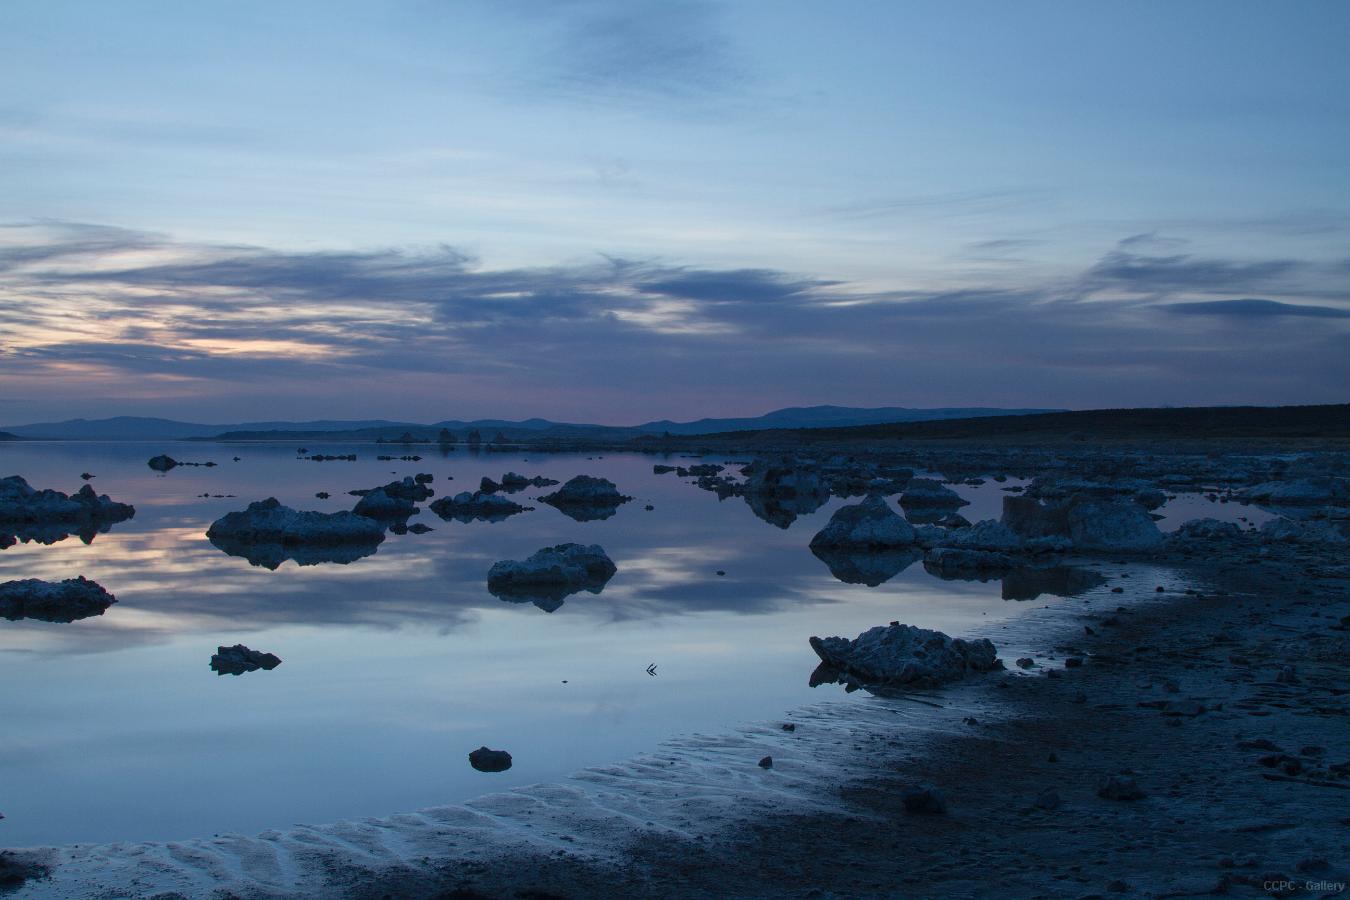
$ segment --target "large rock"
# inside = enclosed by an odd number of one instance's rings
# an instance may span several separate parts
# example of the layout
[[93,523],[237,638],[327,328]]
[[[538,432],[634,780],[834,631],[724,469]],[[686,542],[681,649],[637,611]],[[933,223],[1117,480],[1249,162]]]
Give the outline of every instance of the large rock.
[[1122,552],[1140,552],[1154,550],[1162,546],[1164,538],[1155,521],[1141,505],[1132,502],[1077,498],[1071,502],[1067,511],[1068,535],[1077,549]]
[[444,497],[432,503],[429,508],[444,520],[454,519],[465,523],[476,520],[496,522],[527,509],[505,497],[489,493],[463,491],[451,497]]
[[249,504],[245,510],[229,513],[213,522],[206,534],[209,539],[228,538],[244,541],[271,542],[286,544],[318,544],[377,543],[383,540],[384,530],[377,522],[349,511],[326,513],[315,511],[298,511],[281,504],[274,497]]
[[103,614],[117,599],[97,583],[81,576],[59,582],[52,582],[35,579],[11,581],[0,584],[0,617],[14,621],[26,618],[58,623],[66,623]]
[[557,506],[579,505],[591,506],[618,505],[633,499],[620,493],[615,484],[607,479],[585,475],[579,475],[565,482],[560,489],[539,499],[545,502]]
[[1000,552],[947,547],[937,547],[926,552],[924,559],[924,569],[944,579],[957,579],[970,580],[977,578],[984,580],[1012,569],[1015,565],[1014,559]]
[[148,460],[147,465],[152,469],[156,471],[166,472],[180,465],[177,461],[167,455],[162,454],[154,457]]
[[1326,476],[1282,481],[1265,482],[1243,490],[1236,496],[1245,501],[1280,505],[1311,506],[1337,506],[1350,505],[1350,479]]
[[1001,523],[1011,531],[1026,540],[1056,536],[1067,536],[1069,532],[1066,508],[1059,506],[1048,506],[1034,498],[1008,495],[1003,498],[1003,505]]
[[858,504],[843,506],[835,512],[826,526],[811,539],[811,548],[848,548],[855,549],[909,547],[915,542],[914,528],[889,505],[883,497],[873,495]]
[[391,496],[382,488],[377,488],[363,495],[352,510],[356,515],[378,520],[405,520],[416,513],[418,509],[411,500],[401,496]]
[[553,506],[578,522],[609,518],[615,514],[619,505],[630,501],[632,497],[621,494],[614,483],[606,479],[581,474],[566,482],[559,490],[539,498],[543,502]]
[[1258,531],[1262,541],[1282,543],[1323,544],[1344,544],[1350,541],[1350,532],[1342,525],[1327,520],[1302,520],[1283,518],[1278,518],[1265,522]]
[[790,462],[772,463],[762,460],[757,460],[741,470],[747,477],[742,489],[745,494],[779,498],[820,497],[828,500],[830,491],[828,486],[814,467]]
[[21,477],[16,475],[0,479],[0,523],[26,523],[43,524],[64,523],[117,522],[134,517],[134,507],[111,500],[107,495],[98,495],[88,483],[70,495],[52,489],[35,490]]
[[598,594],[618,569],[600,546],[566,543],[539,550],[524,560],[503,560],[494,564],[488,572],[488,590],[495,595],[511,598],[531,599],[541,597],[557,599],[582,590]]
[[433,476],[420,474],[416,476],[406,476],[401,480],[391,482],[373,489],[364,489],[349,491],[350,494],[357,496],[368,496],[377,492],[382,492],[386,497],[413,502],[419,502],[427,499],[435,494],[434,490],[427,485]]
[[[971,673],[991,671],[1002,667],[993,644],[987,639],[971,641],[956,639],[937,631],[896,623],[886,626],[877,626],[850,640],[840,637],[810,637],[810,645],[821,660],[824,672],[818,669],[813,681],[837,680],[869,687],[890,685],[897,686],[931,687],[961,679]],[[830,672],[836,675],[835,679],[828,679]]]
[[205,533],[211,543],[228,554],[245,558],[252,564],[274,569],[287,559],[293,559],[300,565],[311,565],[323,562],[348,563],[373,553],[384,539],[385,529],[379,521],[348,511],[329,513],[295,510],[281,504],[274,498],[251,503],[245,510],[230,513],[216,520]]
[[1022,549],[1023,545],[1022,539],[1008,527],[995,520],[983,520],[973,525],[962,528],[950,528],[940,539],[940,546],[962,549],[1010,552]]

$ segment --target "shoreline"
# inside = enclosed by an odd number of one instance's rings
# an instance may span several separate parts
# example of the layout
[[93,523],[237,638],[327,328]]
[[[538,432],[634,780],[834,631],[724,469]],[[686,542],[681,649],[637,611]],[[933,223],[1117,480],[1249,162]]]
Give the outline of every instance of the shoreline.
[[[1273,731],[1307,734],[1279,742],[1287,753],[1320,744],[1327,765],[1350,761],[1350,734],[1340,700],[1339,734],[1318,733],[1287,709],[1238,712],[1232,667],[1189,645],[1260,607],[1263,615],[1316,617],[1329,626],[1350,613],[1345,564],[1323,574],[1327,601],[1271,590],[1300,561],[1292,551],[1250,573],[1214,562],[1188,565],[1133,561],[1085,598],[1063,598],[980,635],[994,638],[1009,670],[919,695],[942,708],[902,701],[813,704],[782,720],[746,726],[732,734],[676,738],[640,757],[578,773],[571,778],[399,816],[191,841],[16,850],[11,858],[39,866],[15,897],[110,896],[410,896],[513,897],[523,890],[535,896],[1024,896],[1081,896],[1119,881],[1142,896],[1176,896],[1175,861],[1160,852],[1157,836],[1191,831],[1190,851],[1231,845],[1231,870],[1219,858],[1194,860],[1214,885],[1272,871],[1295,875],[1318,851],[1293,854],[1288,844],[1320,839],[1331,882],[1350,836],[1350,819],[1328,829],[1325,817],[1300,827],[1287,812],[1263,826],[1251,806],[1292,803],[1291,788],[1349,800],[1347,791],[1260,777],[1282,773],[1251,764],[1254,753],[1236,750],[1239,726],[1254,739]],[[1174,783],[1168,753],[1212,782],[1222,770],[1241,774],[1231,799],[1206,795],[1199,814],[1194,776]],[[932,784],[946,797],[950,812],[939,817],[908,814],[899,809],[901,790],[914,783]],[[1149,796],[1133,804],[1096,798],[1096,779],[1129,767]],[[1174,585],[1160,596],[1147,572],[1158,567],[1212,587],[1194,595]],[[1194,717],[1164,715],[1137,702],[1195,701],[1210,708]],[[1218,837],[1215,820],[1238,815],[1244,806],[1253,827]],[[1011,665],[1019,647],[1029,647],[1041,670],[1031,677]],[[1038,810],[1034,800],[1048,788],[1060,792],[1062,807]],[[1082,668],[1060,669],[1068,653],[1086,654]],[[1324,678],[1318,668],[1301,675],[1304,692]],[[1215,740],[1203,750],[1192,745],[1201,728]],[[1142,836],[1113,849],[1124,829]],[[771,773],[755,765],[762,755],[774,756]]]

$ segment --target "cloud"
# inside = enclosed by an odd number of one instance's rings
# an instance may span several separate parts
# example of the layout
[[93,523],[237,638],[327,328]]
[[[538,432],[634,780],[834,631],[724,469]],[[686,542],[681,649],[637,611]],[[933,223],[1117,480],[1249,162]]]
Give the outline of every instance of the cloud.
[[521,87],[532,96],[566,96],[573,99],[639,105],[656,101],[685,102],[714,100],[746,84],[749,76],[745,64],[722,29],[717,8],[700,0],[585,0],[581,2],[530,4],[526,6],[532,19],[545,18],[553,23],[551,40],[531,66],[538,68]]
[[[1162,256],[1138,254],[1125,250],[1116,250],[1108,253],[1085,273],[1082,283],[1087,290],[1116,289],[1142,294],[1164,294],[1181,291],[1198,290],[1209,292],[1245,292],[1297,274],[1303,266],[1299,261],[1286,259],[1246,261],[1199,258],[1185,254]],[[1126,240],[1137,242],[1140,236]]]
[[1286,303],[1264,299],[1247,298],[1224,301],[1212,301],[1163,304],[1160,308],[1172,313],[1195,315],[1206,315],[1260,319],[1285,316],[1323,318],[1350,318],[1350,309],[1332,307]]
[[[98,412],[141,412],[201,419],[385,417],[411,419],[542,416],[626,424],[658,418],[747,413],[798,404],[1078,406],[1329,400],[1350,378],[1350,333],[1342,305],[1309,289],[1340,277],[1308,262],[1142,255],[1116,248],[1074,277],[959,290],[878,291],[836,279],[764,268],[716,268],[609,257],[557,266],[487,269],[458,247],[322,252],[176,242],[143,232],[52,225],[0,230],[9,265],[0,272],[0,373],[8,385],[10,422]],[[1266,300],[1236,299],[1228,286],[1261,284]],[[1215,317],[1264,323],[1262,330],[1214,328]]]

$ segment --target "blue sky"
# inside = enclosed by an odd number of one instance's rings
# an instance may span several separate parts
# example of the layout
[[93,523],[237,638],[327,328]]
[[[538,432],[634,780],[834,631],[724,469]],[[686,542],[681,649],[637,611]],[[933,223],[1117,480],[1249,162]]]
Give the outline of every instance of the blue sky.
[[542,416],[610,422],[754,413],[793,404],[1089,406],[1346,400],[1350,362],[1350,5],[1342,3],[794,3],[776,2],[32,3],[10,0],[0,8],[0,422],[119,412],[198,418]]

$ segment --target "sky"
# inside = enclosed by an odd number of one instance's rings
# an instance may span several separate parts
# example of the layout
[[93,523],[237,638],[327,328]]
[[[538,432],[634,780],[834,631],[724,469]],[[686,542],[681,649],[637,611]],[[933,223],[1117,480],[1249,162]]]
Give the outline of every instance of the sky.
[[0,424],[125,414],[220,422],[289,418],[542,418],[611,424],[754,414],[792,405],[1094,407],[1350,401],[1350,4],[1342,2],[944,2],[624,0],[151,3],[6,0],[0,7]]

